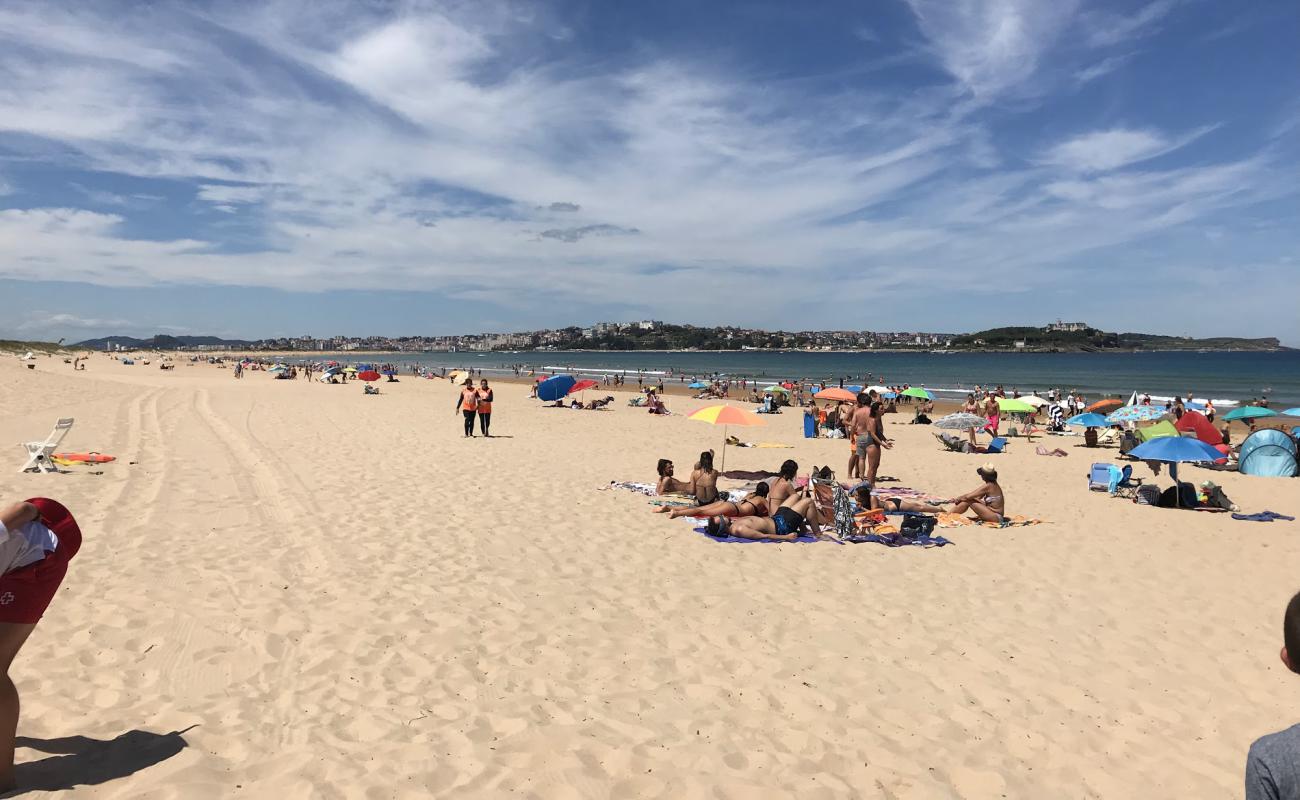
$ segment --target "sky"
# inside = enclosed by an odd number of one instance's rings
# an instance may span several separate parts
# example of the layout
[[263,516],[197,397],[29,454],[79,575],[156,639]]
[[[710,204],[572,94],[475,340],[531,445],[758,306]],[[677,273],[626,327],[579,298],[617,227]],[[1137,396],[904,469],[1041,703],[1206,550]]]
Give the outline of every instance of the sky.
[[478,333],[641,319],[768,328],[964,331],[1066,318],[1109,330],[1188,335],[1274,336],[1300,347],[1300,4],[1287,0],[1223,3],[1212,0],[917,0],[686,2],[400,2],[311,0],[49,3],[0,0],[0,338],[79,340],[104,335],[201,334],[240,337]]

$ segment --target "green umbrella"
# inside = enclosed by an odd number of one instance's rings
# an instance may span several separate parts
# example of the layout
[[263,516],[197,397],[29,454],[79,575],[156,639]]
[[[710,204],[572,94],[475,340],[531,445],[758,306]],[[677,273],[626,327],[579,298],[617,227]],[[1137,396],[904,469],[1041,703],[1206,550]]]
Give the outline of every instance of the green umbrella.
[[930,392],[923,388],[917,387],[909,387],[901,392],[901,394],[927,400],[934,400],[933,396]]
[[1031,413],[1036,411],[1035,407],[1021,400],[1012,398],[1003,398],[998,400],[998,405],[1001,412],[1008,413]]
[[1276,412],[1266,408],[1255,406],[1245,406],[1231,410],[1224,415],[1223,419],[1227,421],[1276,416]]
[[773,385],[765,388],[763,391],[769,393],[780,393],[784,394],[788,393],[786,389],[778,385]]

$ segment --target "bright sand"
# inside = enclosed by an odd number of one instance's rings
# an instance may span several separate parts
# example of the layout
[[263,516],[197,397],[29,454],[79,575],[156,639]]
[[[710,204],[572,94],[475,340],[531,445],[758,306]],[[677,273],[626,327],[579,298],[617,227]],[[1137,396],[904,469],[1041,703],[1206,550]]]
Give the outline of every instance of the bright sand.
[[[65,759],[20,746],[21,779],[104,797],[897,797],[1237,797],[1249,741],[1300,719],[1300,681],[1278,663],[1281,609],[1299,585],[1300,523],[1243,523],[1221,515],[1145,508],[1084,489],[1089,462],[1113,460],[1116,452],[1078,449],[1079,438],[1043,438],[1069,458],[1041,458],[1022,440],[996,459],[1012,512],[1051,520],[1037,527],[944,531],[957,545],[934,550],[839,544],[719,544],[654,514],[642,495],[598,489],[612,479],[652,480],[655,458],[670,457],[684,470],[724,432],[679,416],[657,419],[623,404],[600,413],[541,409],[520,386],[498,386],[493,440],[463,439],[449,384],[408,378],[369,398],[358,385],[331,386],[201,366],[126,366],[97,354],[84,374],[43,356],[34,371],[0,360],[0,442],[43,437],[58,416],[77,417],[64,449],[118,455],[100,474],[18,475],[21,451],[12,445],[0,477],[0,502],[42,495],[62,500],[79,518],[86,538],[63,587],[11,670],[23,697],[20,737],[91,737],[67,745]],[[943,496],[973,489],[982,457],[946,453],[903,413],[887,427],[896,443],[880,473]],[[801,439],[801,416],[788,412],[761,428],[731,429],[744,440],[792,443],[795,449],[727,449],[728,469],[774,469],[784,457],[845,471],[847,442]],[[1300,514],[1300,482],[1184,469],[1184,479],[1215,478],[1244,509]],[[672,397],[673,412],[690,412],[705,402]]]

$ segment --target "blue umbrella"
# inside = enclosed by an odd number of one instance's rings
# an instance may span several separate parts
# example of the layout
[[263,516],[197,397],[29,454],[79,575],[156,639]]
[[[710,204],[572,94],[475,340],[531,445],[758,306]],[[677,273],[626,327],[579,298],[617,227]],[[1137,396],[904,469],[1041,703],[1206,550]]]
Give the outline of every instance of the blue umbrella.
[[1170,477],[1175,481],[1176,497],[1181,493],[1177,491],[1178,480],[1176,465],[1181,462],[1214,462],[1223,458],[1223,454],[1214,447],[1195,438],[1170,436],[1152,439],[1130,450],[1129,456],[1141,460],[1166,462],[1170,464]]
[[1292,416],[1300,417],[1300,407],[1295,407],[1279,412],[1281,415]]
[[688,388],[693,389],[701,389],[706,388],[710,385],[703,382],[698,381],[693,383],[689,384]]
[[861,393],[864,388],[860,385],[850,385],[843,387],[846,390],[855,393]]
[[558,375],[541,382],[538,386],[537,393],[538,398],[544,401],[554,401],[565,397],[577,381],[571,376],[567,375]]
[[397,374],[395,370],[388,369],[383,371],[382,374],[391,377]]
[[1090,428],[1095,427],[1105,427],[1111,424],[1106,417],[1100,414],[1092,412],[1081,413],[1066,420],[1065,425],[1082,426]]
[[1223,418],[1226,421],[1233,421],[1237,420],[1276,416],[1278,413],[1266,408],[1255,406],[1243,406],[1231,410],[1226,413]]

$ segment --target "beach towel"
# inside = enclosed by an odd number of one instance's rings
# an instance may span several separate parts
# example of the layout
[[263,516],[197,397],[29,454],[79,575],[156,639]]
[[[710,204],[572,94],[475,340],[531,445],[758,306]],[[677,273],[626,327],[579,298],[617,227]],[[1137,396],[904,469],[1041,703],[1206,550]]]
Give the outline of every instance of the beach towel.
[[621,489],[653,497],[657,495],[655,485],[651,484],[629,481],[611,481],[609,485],[600,487],[599,490]]
[[818,539],[808,535],[802,535],[793,541],[767,540],[759,540],[730,536],[714,536],[707,533],[702,523],[693,527],[694,531],[713,541],[725,543],[760,544],[816,543],[820,541],[835,541],[830,539]]
[[942,528],[968,527],[976,526],[994,529],[1000,529],[1010,527],[1019,527],[1043,524],[1043,520],[1018,515],[1004,519],[1002,523],[983,521],[957,514],[942,512],[936,515],[938,519],[937,527]]
[[793,449],[792,445],[770,442],[749,443],[745,442],[734,442],[733,446],[745,448],[757,448],[780,449]]
[[1271,522],[1275,520],[1294,521],[1295,517],[1282,514],[1266,510],[1266,511],[1250,514],[1233,513],[1231,517],[1235,520],[1265,522]]

